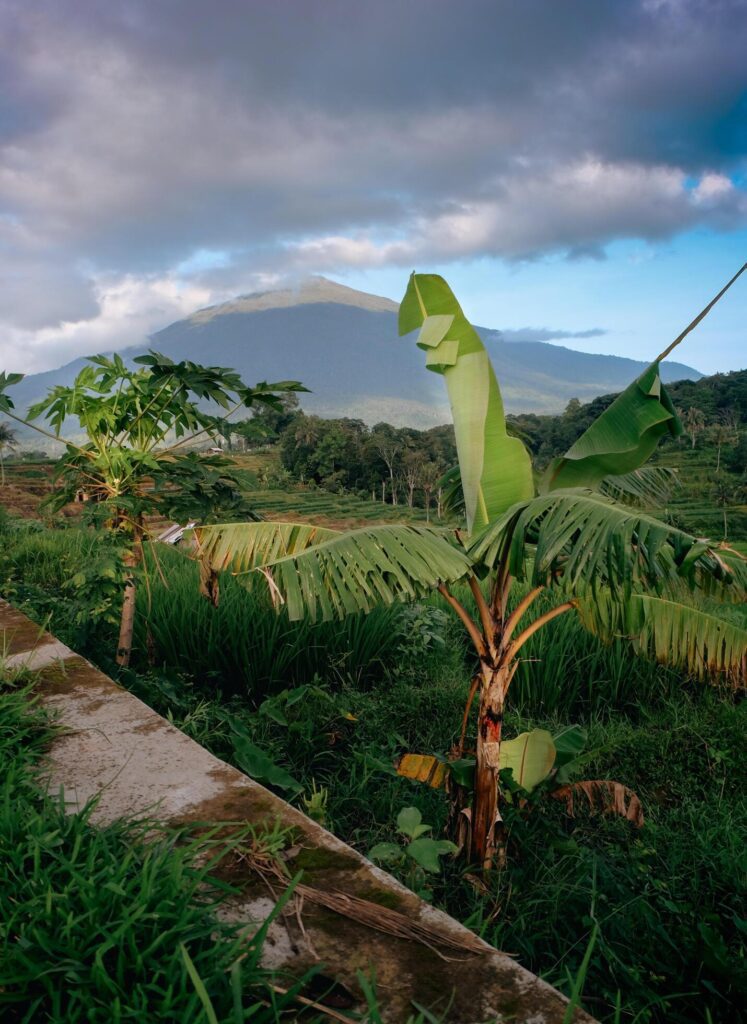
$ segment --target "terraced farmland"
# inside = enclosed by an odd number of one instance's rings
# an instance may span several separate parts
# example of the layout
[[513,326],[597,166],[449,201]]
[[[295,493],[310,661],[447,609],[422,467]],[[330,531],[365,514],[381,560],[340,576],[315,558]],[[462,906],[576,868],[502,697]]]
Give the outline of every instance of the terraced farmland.
[[309,521],[346,528],[377,522],[385,523],[394,521],[425,522],[425,512],[420,509],[411,509],[405,505],[392,506],[348,495],[341,495],[319,490],[299,489],[290,490],[273,489],[261,490],[251,490],[248,495],[253,507],[264,516],[271,518],[284,518],[296,521]]
[[[670,446],[662,451],[656,460],[658,464],[676,469],[681,483],[672,494],[666,508],[654,510],[660,515],[669,515],[684,530],[719,540],[724,538],[724,511],[726,515],[727,538],[729,542],[747,542],[747,496],[744,483],[736,474],[727,472],[722,468],[719,474],[716,469],[717,451],[712,447],[692,449],[688,447]],[[725,502],[722,506],[718,501],[717,487],[719,480],[723,481]]]

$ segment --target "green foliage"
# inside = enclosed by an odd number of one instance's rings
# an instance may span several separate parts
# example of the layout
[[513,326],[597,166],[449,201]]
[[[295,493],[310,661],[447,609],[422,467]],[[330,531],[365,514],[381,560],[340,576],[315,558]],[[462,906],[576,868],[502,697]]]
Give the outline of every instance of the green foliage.
[[[557,751],[568,746],[568,779],[616,777],[640,794],[646,816],[645,830],[635,835],[625,822],[589,815],[570,819],[550,800],[541,814],[524,815],[506,804],[504,816],[511,827],[509,868],[488,880],[485,892],[476,891],[450,859],[441,857],[442,872],[421,874],[433,900],[570,994],[596,920],[600,933],[589,962],[583,1001],[599,1020],[612,1023],[618,1001],[623,1020],[637,1017],[641,1024],[703,1024],[703,1005],[710,1007],[714,1024],[732,1024],[744,999],[744,831],[747,827],[746,783],[742,753],[746,706],[687,685],[677,673],[633,656],[622,642],[605,647],[573,618],[561,617],[529,640],[514,683],[515,705],[524,717],[507,716],[509,735],[544,727],[552,734]],[[152,597],[155,619],[192,608],[200,615],[226,617],[212,633],[197,616],[173,627],[173,652],[185,647],[183,666],[195,672],[187,679],[160,671],[122,677],[139,695],[222,758],[233,762],[235,748],[224,710],[241,721],[252,743],[305,787],[301,799],[316,786],[327,790],[326,824],[363,851],[392,839],[392,823],[401,809],[416,802],[437,840],[446,814],[442,794],[397,776],[392,763],[404,749],[446,750],[455,742],[472,662],[461,643],[427,644],[422,657],[400,673],[395,645],[383,648],[383,666],[362,676],[335,669],[331,653],[322,680],[291,690],[283,659],[287,644],[299,643],[294,673],[304,679],[303,651],[320,665],[327,636],[312,639],[273,614],[261,592],[246,591],[229,577],[224,580],[225,609],[195,599],[196,567],[171,550],[163,558],[168,590],[159,582]],[[235,672],[251,673],[252,652],[225,650],[249,635],[254,621],[259,631],[281,624],[262,659],[279,659],[275,698],[225,701]],[[408,633],[395,606],[374,645],[390,641],[402,650]],[[20,532],[32,578],[51,573],[51,548],[35,566],[30,541],[48,534]],[[67,544],[84,531],[66,530],[51,535]],[[378,630],[375,615],[357,622],[360,630]],[[224,658],[222,674],[210,676],[212,660]],[[580,723],[588,738],[583,750],[578,728],[568,728],[568,721]],[[424,606],[441,611],[439,597]],[[406,872],[420,866],[409,857]],[[230,620],[241,617],[233,635]]]
[[441,473],[457,459],[454,432],[451,425],[420,431],[409,428],[395,428],[382,422],[370,429],[360,420],[329,419],[299,414],[288,425],[280,436],[279,446],[282,464],[293,480],[322,486],[335,493],[348,492],[381,499],[383,481],[385,501],[404,504],[405,500],[421,507],[429,503]]
[[368,683],[381,678],[385,662],[392,659],[401,640],[400,625],[401,606],[375,608],[369,616],[351,615],[341,621],[313,623],[307,620],[292,623],[286,614],[274,611],[263,581],[258,577],[247,586],[225,572],[221,578],[221,594],[218,608],[198,596],[198,566],[175,550],[158,548],[162,574],[156,569],[153,555],[148,555],[149,594],[143,587],[138,597],[141,610],[135,632],[136,659],[142,666],[148,645],[145,618],[156,663],[171,666],[201,680],[207,693],[219,689],[226,694],[238,694],[260,703],[264,698],[292,686],[310,683],[316,675],[326,679],[352,676]]
[[229,727],[233,749],[233,762],[253,779],[277,788],[297,793],[303,790],[303,786],[284,769],[276,763],[252,741],[252,737],[241,720],[227,713],[225,721]]
[[[146,514],[177,515],[183,521],[192,506],[199,515],[237,502],[237,489],[225,471],[229,464],[218,457],[202,461],[195,453],[178,450],[187,437],[214,432],[224,417],[215,415],[198,403],[209,403],[223,410],[257,404],[278,405],[280,393],[301,389],[294,381],[248,388],[234,371],[216,367],[206,367],[187,361],[177,363],[153,352],[134,361],[143,368],[129,369],[119,355],[93,357],[70,386],[59,385],[29,410],[29,422],[44,417],[58,438],[68,418],[76,417],[87,439],[83,447],[69,443],[57,469],[58,488],[49,505],[56,509],[71,500],[78,489],[83,488],[91,499],[104,504],[114,520],[132,523]],[[176,443],[166,444],[168,437],[177,438]]]
[[7,389],[23,380],[24,375],[17,373],[8,373],[3,370],[0,374],[0,413],[8,413],[14,408],[14,404],[10,396],[6,394]]
[[417,807],[404,807],[397,815],[396,824],[400,842],[396,843],[390,842],[378,843],[369,851],[368,856],[373,860],[403,874],[409,886],[424,898],[430,898],[431,892],[426,883],[426,874],[439,875],[443,867],[440,858],[458,852],[454,844],[446,840],[436,840],[425,835],[432,830],[432,826],[422,822],[422,814]]
[[121,603],[121,574],[125,548],[114,538],[95,531],[74,527],[52,530],[35,521],[17,521],[9,520],[5,542],[0,549],[0,592],[6,598],[29,609],[38,622],[51,617],[56,634],[75,649],[99,656],[114,642]]
[[572,487],[597,487],[606,476],[627,474],[638,469],[649,459],[659,442],[667,433],[675,437],[683,431],[671,400],[661,381],[658,360],[612,402],[563,456],[550,464],[544,477],[542,489],[546,491]]
[[[285,607],[291,622],[304,618],[329,620],[357,612],[369,612],[378,605],[413,599],[431,592],[441,582],[452,582],[466,576],[472,566],[468,558],[443,535],[422,527],[403,525],[372,526],[342,533],[284,524],[263,523],[196,528],[195,533],[199,542],[202,560],[212,572],[230,566],[256,565],[255,572],[264,572],[274,602]],[[268,554],[258,566],[255,555],[258,546]],[[289,537],[288,551],[283,550]],[[271,565],[271,574],[264,570]]]
[[492,569],[505,557],[510,572],[518,579],[527,579],[536,584],[561,581],[569,589],[585,583],[616,588],[635,584],[653,586],[674,585],[683,580],[695,585],[709,578],[743,584],[747,571],[740,560],[727,563],[709,544],[649,515],[596,494],[572,490],[554,492],[515,506],[472,540],[468,552],[475,563]]
[[[176,833],[153,834],[154,823],[120,821],[106,828],[91,826],[92,803],[79,813],[68,815],[61,799],[43,795],[34,772],[51,735],[28,690],[3,686],[0,690],[0,1014],[8,1024],[45,1020],[55,1024],[107,1024],[114,1020],[201,1022],[207,1001],[219,1021],[243,1021],[251,1007],[252,1019],[265,1024],[281,1020],[301,985],[294,985],[285,997],[272,990],[273,977],[259,963],[267,925],[250,938],[216,917],[215,907],[226,891],[212,880],[205,866],[205,844]],[[234,843],[246,842],[246,831],[235,836]]]
[[[731,1024],[743,999],[744,853],[742,835],[747,825],[747,789],[742,752],[747,706],[683,684],[680,678],[619,648],[605,648],[573,619],[559,619],[529,656],[543,659],[527,677],[531,690],[520,690],[524,717],[508,716],[506,728],[515,734],[538,726],[553,734],[561,782],[584,777],[617,778],[640,794],[646,817],[645,829],[636,833],[625,821],[583,814],[568,820],[561,806],[545,799],[542,814],[527,814],[507,804],[504,816],[510,827],[510,867],[486,880],[486,891],[476,890],[447,857],[438,875],[423,871],[421,881],[436,902],[569,994],[597,920],[600,934],[589,963],[583,1002],[597,1019],[612,1024],[618,999],[625,1018],[655,1024],[703,1024],[703,1005],[711,1007],[714,1023]],[[275,716],[237,704],[231,710],[246,721],[255,741],[305,786],[323,785],[327,791],[326,821],[336,834],[364,850],[393,841],[392,826],[401,808],[416,804],[438,840],[445,817],[443,795],[396,775],[391,762],[406,749],[444,750],[453,744],[466,693],[466,672],[461,653],[439,647],[422,663],[419,676],[400,674],[394,661],[390,679],[374,688],[347,681],[323,698],[313,687],[287,709],[284,697],[278,704],[289,726],[278,722]],[[571,666],[576,652],[580,680],[552,699],[562,718],[546,716],[543,675],[566,657]],[[219,727],[203,719],[198,737],[230,761],[232,754]],[[154,699],[153,683],[143,681],[139,694]],[[417,866],[410,857],[402,860],[403,878]],[[180,685],[175,693],[188,706],[190,690]],[[174,717],[178,725],[189,718],[184,710]],[[563,723],[582,717],[584,721],[572,728]],[[595,677],[590,695],[586,675]]]

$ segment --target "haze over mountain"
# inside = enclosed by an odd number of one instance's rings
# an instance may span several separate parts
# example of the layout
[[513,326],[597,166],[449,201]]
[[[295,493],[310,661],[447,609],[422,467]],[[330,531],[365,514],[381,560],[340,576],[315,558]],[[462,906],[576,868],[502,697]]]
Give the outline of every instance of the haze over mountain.
[[[302,397],[302,408],[317,415],[358,417],[371,424],[381,421],[424,428],[448,421],[450,416],[442,378],[425,370],[423,353],[414,345],[414,337],[397,338],[397,303],[316,276],[296,288],[256,293],[201,310],[153,334],[147,344],[122,351],[127,360],[152,348],[176,360],[184,359],[236,368],[247,382],[300,379],[312,392]],[[617,356],[589,354],[541,341],[525,340],[532,332],[514,332],[521,340],[506,340],[498,329],[480,328],[496,368],[508,412],[560,412],[573,396],[583,401],[622,389],[645,368],[646,363]],[[80,358],[57,370],[28,376],[14,391],[17,406],[23,409],[43,396],[51,385],[70,382],[84,362]],[[701,373],[681,363],[664,362],[662,372],[664,380],[699,379]],[[652,355],[660,347],[652,342]]]

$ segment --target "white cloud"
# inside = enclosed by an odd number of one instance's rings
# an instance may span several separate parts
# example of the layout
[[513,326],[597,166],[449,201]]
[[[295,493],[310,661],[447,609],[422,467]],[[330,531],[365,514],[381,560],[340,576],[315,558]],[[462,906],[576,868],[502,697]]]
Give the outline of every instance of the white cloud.
[[350,266],[409,265],[416,261],[443,262],[489,255],[511,260],[532,258],[548,252],[572,253],[578,248],[601,250],[610,240],[618,238],[662,239],[707,219],[729,219],[734,226],[745,221],[747,205],[744,195],[723,175],[708,173],[692,189],[684,172],[672,167],[607,163],[589,158],[563,166],[536,170],[526,167],[523,174],[498,178],[492,184],[493,196],[476,201],[453,202],[444,212],[411,218],[401,239],[379,241],[361,231],[352,236],[334,235],[306,240],[290,248],[299,264],[334,270]]
[[95,315],[75,320],[66,320],[54,326],[35,330],[7,327],[0,336],[0,365],[19,372],[32,372],[64,363],[79,355],[120,349],[142,343],[149,333],[193,312],[197,308],[227,297],[198,285],[169,275],[161,277],[140,277],[126,275],[121,277],[104,276],[93,279],[91,283],[98,310]]

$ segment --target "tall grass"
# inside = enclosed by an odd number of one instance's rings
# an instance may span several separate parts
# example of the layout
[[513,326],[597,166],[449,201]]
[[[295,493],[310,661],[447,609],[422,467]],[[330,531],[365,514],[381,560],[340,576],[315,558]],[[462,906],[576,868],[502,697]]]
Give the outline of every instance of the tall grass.
[[221,597],[217,608],[200,596],[197,566],[180,552],[158,547],[158,569],[152,553],[149,558],[149,587],[140,588],[136,640],[141,659],[149,646],[155,661],[185,672],[200,683],[219,688],[226,695],[241,694],[258,700],[276,691],[319,677],[328,681],[351,677],[365,684],[380,679],[400,640],[401,607],[377,608],[368,616],[355,615],[333,623],[290,622],[286,614],[274,611],[263,579],[248,589],[225,572],[221,577]]
[[[607,645],[585,630],[572,611],[552,621],[531,637],[522,652],[522,659],[509,691],[509,701],[514,709],[531,716],[556,716],[585,718],[589,715],[625,708],[632,711],[649,701],[658,701],[679,691],[686,681],[681,672],[633,654],[630,646],[623,638]],[[537,616],[559,602],[556,595],[544,595],[532,608]],[[513,597],[512,606],[522,596],[519,590]]]

